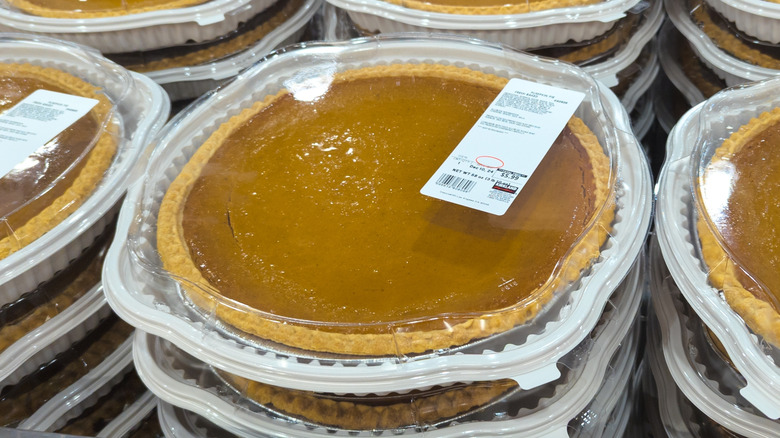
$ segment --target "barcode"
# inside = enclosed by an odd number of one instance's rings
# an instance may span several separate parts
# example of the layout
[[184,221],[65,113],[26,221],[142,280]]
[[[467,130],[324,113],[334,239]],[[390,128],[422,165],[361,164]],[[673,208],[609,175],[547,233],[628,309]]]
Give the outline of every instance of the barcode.
[[463,192],[468,192],[475,186],[476,182],[474,181],[448,174],[442,174],[436,182],[436,184],[457,190]]

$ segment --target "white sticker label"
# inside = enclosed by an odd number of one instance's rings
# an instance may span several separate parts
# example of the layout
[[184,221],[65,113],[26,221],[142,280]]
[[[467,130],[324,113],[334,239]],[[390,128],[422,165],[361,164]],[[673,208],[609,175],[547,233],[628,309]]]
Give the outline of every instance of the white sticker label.
[[548,151],[584,98],[583,93],[540,84],[515,78],[508,83],[450,155],[421,190],[421,194],[497,215],[504,214]]
[[99,100],[60,93],[47,90],[37,90],[0,115],[0,176],[5,175],[38,149],[89,112]]

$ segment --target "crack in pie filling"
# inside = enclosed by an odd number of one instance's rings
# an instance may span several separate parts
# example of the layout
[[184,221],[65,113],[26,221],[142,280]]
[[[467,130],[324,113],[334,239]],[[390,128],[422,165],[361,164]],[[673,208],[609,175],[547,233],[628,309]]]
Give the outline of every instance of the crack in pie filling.
[[5,222],[0,233],[0,259],[7,257],[45,234],[75,211],[88,198],[109,168],[117,149],[117,143],[114,134],[116,127],[106,121],[112,112],[112,105],[97,87],[60,70],[26,64],[0,64],[0,113],[9,109],[35,91],[41,89],[95,99],[100,101],[90,112],[53,138],[5,175],[0,176],[0,222]]
[[95,18],[117,16],[160,10],[181,8],[205,3],[209,0],[7,0],[10,6],[15,7],[28,14],[54,18]]
[[[780,144],[780,107],[763,113],[735,131],[716,151],[699,179],[699,191],[705,212],[698,215],[697,226],[704,261],[709,268],[709,279],[714,286],[722,290],[728,303],[754,332],[762,336],[768,343],[780,348],[780,250],[779,240],[775,237],[780,233],[780,204],[777,199],[780,192],[780,181],[777,176],[780,160],[776,150]],[[711,227],[717,231],[720,237],[716,237]]]
[[197,306],[239,331],[296,348],[353,355],[398,355],[446,348],[507,330],[534,317],[557,289],[574,282],[597,257],[615,214],[609,183],[609,161],[593,132],[579,119],[573,116],[505,216],[495,216],[421,195],[419,191],[501,90],[508,79],[464,68],[431,64],[393,64],[338,72],[324,94],[282,92],[268,96],[225,122],[200,147],[168,189],[158,214],[157,245],[165,269],[182,283],[185,294]]

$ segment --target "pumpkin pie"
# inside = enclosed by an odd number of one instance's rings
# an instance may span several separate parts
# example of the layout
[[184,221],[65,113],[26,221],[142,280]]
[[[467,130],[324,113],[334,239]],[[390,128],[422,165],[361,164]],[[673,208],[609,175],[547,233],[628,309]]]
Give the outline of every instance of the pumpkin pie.
[[173,68],[195,66],[218,60],[245,50],[256,44],[281,25],[297,12],[303,4],[303,0],[279,0],[271,6],[244,23],[240,24],[235,30],[214,40],[210,41],[141,52],[111,54],[105,55],[110,59],[131,70],[143,73]]
[[600,3],[605,0],[479,0],[475,1],[471,0],[383,0],[390,3],[413,9],[441,13],[465,15],[493,15],[518,14],[553,9],[582,6]]
[[709,269],[709,280],[717,288],[722,290],[726,300],[752,330],[776,347],[780,346],[780,251],[776,237],[780,231],[780,207],[777,202],[780,191],[780,180],[776,172],[780,163],[776,148],[780,145],[780,107],[759,116],[737,130],[719,146],[699,178],[699,197],[704,207],[697,221],[702,256]]
[[9,5],[31,15],[55,18],[71,18],[75,19],[108,17],[126,15],[159,10],[181,8],[206,3],[209,0],[6,0]]
[[573,116],[505,215],[496,216],[421,195],[421,189],[505,85],[508,79],[465,68],[435,64],[391,64],[337,72],[329,85],[272,93],[219,126],[192,157],[167,190],[158,214],[157,247],[165,269],[182,284],[186,296],[199,308],[241,333],[302,349],[353,355],[399,355],[452,347],[507,330],[534,317],[557,291],[574,283],[598,256],[614,216],[609,159],[593,133],[582,120]]
[[425,390],[415,390],[404,394],[370,395],[364,396],[327,394],[281,388],[246,379],[223,371],[216,371],[229,385],[243,396],[274,412],[324,427],[348,430],[386,430],[431,425],[454,418],[484,407],[506,396],[518,387],[515,381],[508,379],[490,382],[460,383],[445,387],[435,387]]
[[86,115],[56,136],[5,175],[0,176],[0,220],[5,221],[4,228],[0,233],[0,260],[24,247],[53,228],[76,210],[87,199],[110,166],[117,148],[114,126],[109,121],[112,105],[98,88],[74,76],[56,69],[24,64],[0,64],[0,112],[7,110],[36,90],[41,89],[96,99],[100,102]]

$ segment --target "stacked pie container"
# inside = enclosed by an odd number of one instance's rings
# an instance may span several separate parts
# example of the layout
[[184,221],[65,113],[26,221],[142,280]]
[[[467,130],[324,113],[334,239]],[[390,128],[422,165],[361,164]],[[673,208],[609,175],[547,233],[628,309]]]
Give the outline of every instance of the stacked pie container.
[[690,0],[680,1],[666,0],[665,6],[672,23],[690,44],[696,56],[710,69],[729,86],[766,79],[777,75],[780,70],[780,54],[778,54],[778,25],[780,17],[780,4],[771,1],[755,0]]
[[[3,73],[13,79],[15,72],[38,71],[45,75],[66,74],[96,88],[98,95],[105,99],[107,108],[86,151],[52,178],[55,183],[29,195],[19,209],[51,197],[49,193],[61,193],[58,184],[70,184],[94,145],[106,137],[116,147],[113,157],[88,194],[74,208],[58,202],[64,195],[38,207],[63,218],[37,238],[29,239],[32,220],[19,225],[12,216],[21,210],[14,210],[2,219],[4,245],[16,247],[0,261],[0,398],[3,426],[43,431],[51,430],[51,422],[66,421],[74,399],[88,399],[132,367],[130,334],[132,329],[113,314],[104,297],[101,282],[102,264],[113,234],[121,200],[130,184],[138,175],[136,164],[145,151],[148,143],[164,124],[171,104],[162,88],[146,77],[127,71],[83,46],[44,37],[31,37],[20,34],[0,34],[0,63],[7,67]],[[36,149],[34,158],[15,165],[8,175],[40,178],[42,174],[29,164],[37,160],[50,163],[57,161]],[[9,203],[15,193],[12,185],[3,186]],[[55,143],[62,141],[59,134],[52,134]]]
[[[579,68],[535,57],[500,46],[456,36],[411,35],[367,38],[286,48],[240,74],[237,79],[204,97],[173,119],[154,141],[156,149],[148,158],[144,175],[127,196],[103,273],[109,305],[124,319],[136,327],[134,358],[139,375],[163,404],[160,413],[162,426],[200,417],[238,436],[371,436],[387,434],[417,436],[476,436],[503,433],[527,436],[567,435],[572,436],[615,436],[625,427],[637,345],[637,313],[645,285],[643,246],[651,215],[651,180],[645,156],[631,130],[629,118],[618,97]],[[617,208],[598,257],[572,281],[556,289],[553,299],[531,320],[506,331],[454,347],[425,352],[382,356],[360,356],[316,351],[287,346],[241,332],[215,316],[217,308],[204,309],[192,302],[179,281],[162,268],[157,246],[157,211],[168,186],[201,143],[230,117],[283,88],[308,93],[321,91],[336,71],[398,63],[432,63],[461,66],[506,77],[514,77],[584,92],[585,100],[575,112],[592,129],[610,160],[607,178]],[[417,420],[392,426],[339,427],[337,416],[325,409],[320,417],[302,414],[251,396],[247,388],[257,384],[283,395],[324,400],[323,406],[387,404],[394,400]],[[453,414],[446,414],[441,402],[431,402],[426,410],[410,400],[457,391],[461,387],[489,389],[498,384],[510,387],[496,398]],[[426,324],[444,327],[453,315],[432,315]],[[414,328],[414,322],[396,325],[397,333]],[[281,324],[306,324],[276,316]],[[224,305],[219,296],[213,296],[216,307]],[[307,65],[306,74],[301,74],[300,65]]]
[[236,76],[238,72],[260,59],[275,48],[299,41],[320,5],[318,0],[213,0],[190,6],[137,12],[131,11],[97,11],[90,15],[60,12],[44,16],[0,3],[0,30],[48,36],[71,41],[91,47],[131,70],[142,72],[164,87],[173,101],[194,99]]
[[[702,254],[701,233],[710,226],[709,215],[716,214],[704,209],[701,178],[715,152],[731,134],[760,114],[777,106],[778,80],[772,79],[724,90],[688,111],[672,129],[667,145],[667,158],[659,181],[657,199],[657,232],[658,248],[651,253],[653,305],[657,320],[651,323],[651,344],[655,344],[656,358],[653,373],[660,393],[674,394],[668,382],[674,382],[687,403],[693,405],[701,417],[713,422],[723,431],[746,436],[769,436],[777,433],[780,415],[777,383],[780,376],[777,348],[752,331],[725,299],[724,292],[711,283],[711,271]],[[729,195],[733,177],[722,174],[720,196],[725,200]],[[665,424],[671,422],[666,407],[661,406]],[[691,417],[684,416],[683,421],[690,426]]]

